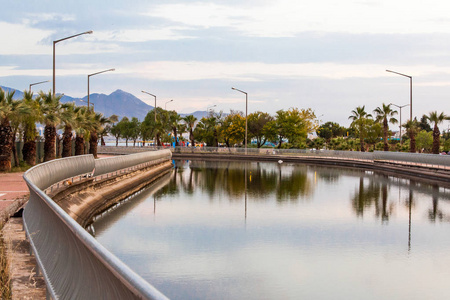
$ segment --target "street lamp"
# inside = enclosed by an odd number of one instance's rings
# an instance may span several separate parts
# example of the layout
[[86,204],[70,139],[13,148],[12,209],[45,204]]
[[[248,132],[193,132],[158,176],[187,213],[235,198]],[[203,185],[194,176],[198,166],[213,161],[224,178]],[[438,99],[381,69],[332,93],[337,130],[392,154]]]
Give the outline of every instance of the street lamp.
[[247,112],[248,108],[248,96],[247,92],[245,92],[241,90],[237,89],[233,87],[232,88],[232,89],[242,93],[245,94],[246,98],[246,111],[245,115],[246,119],[245,136],[245,154],[247,154],[247,140],[248,134],[247,136],[248,128]]
[[93,33],[92,29],[91,31],[88,31],[74,35],[67,37],[54,41],[53,42],[53,96],[55,96],[55,47],[56,43],[69,39],[82,35],[87,34],[91,34]]
[[[88,104],[88,108],[90,104],[91,105],[93,106],[93,111],[95,111],[94,102],[93,104],[92,102]],[[82,102],[88,103],[88,102],[81,99],[79,100]]]
[[141,92],[149,95],[154,97],[155,99],[154,111],[155,119],[155,125],[156,123],[156,96],[148,92],[142,90]]
[[114,67],[113,69],[110,69],[98,72],[91,74],[88,75],[87,80],[87,100],[88,106],[89,108],[90,98],[90,77],[96,75],[107,72],[111,71],[115,71]]
[[412,108],[412,76],[411,76],[397,72],[389,70],[385,70],[388,72],[396,74],[401,76],[408,77],[410,80],[410,121],[413,121]]
[[31,87],[34,85],[36,85],[48,82],[51,80],[47,80],[45,81],[44,81],[33,83],[29,85],[29,92],[31,92]]
[[218,105],[214,105],[210,106],[207,106],[207,117],[209,113],[209,112],[212,108],[217,106]]
[[390,104],[399,108],[400,110],[400,124],[399,128],[400,136],[400,142],[402,145],[402,128],[401,130],[402,124],[402,118],[401,116],[402,112],[402,108],[410,105],[408,104],[400,106],[392,103],[390,103]]
[[173,101],[173,99],[171,100],[166,102],[165,105],[165,111],[166,109],[167,103],[169,103]]

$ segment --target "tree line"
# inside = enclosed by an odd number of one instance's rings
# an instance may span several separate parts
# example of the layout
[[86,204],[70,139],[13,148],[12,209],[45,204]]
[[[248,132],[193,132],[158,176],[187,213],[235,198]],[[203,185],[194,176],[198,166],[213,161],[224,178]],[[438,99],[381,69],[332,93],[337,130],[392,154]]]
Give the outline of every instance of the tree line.
[[[32,92],[25,91],[22,100],[13,100],[14,92],[6,92],[0,88],[0,171],[11,170],[11,156],[15,157],[14,162],[18,162],[15,146],[16,137],[24,142],[22,153],[25,162],[32,166],[36,160],[36,140],[38,136],[36,124],[44,124],[44,161],[54,160],[62,145],[62,157],[71,156],[72,141],[75,140],[75,155],[85,154],[86,140],[89,144],[89,152],[97,157],[97,146],[99,137],[105,145],[103,138],[109,134],[116,138],[116,146],[120,139],[125,139],[126,146],[130,140],[135,146],[137,141],[142,141],[142,145],[151,140],[158,146],[168,143],[173,143],[178,146],[183,142],[193,146],[199,143],[212,147],[224,146],[229,147],[239,147],[246,144],[245,138],[246,118],[241,111],[230,111],[229,115],[222,112],[209,111],[207,116],[198,120],[193,114],[182,117],[174,111],[168,111],[158,107],[148,112],[143,121],[133,118],[124,117],[119,121],[117,116],[113,115],[108,118],[84,106],[79,107],[72,103],[60,103],[61,96],[55,96],[50,93],[39,92],[35,98]],[[441,147],[439,125],[450,118],[443,113],[433,112],[423,116],[420,122],[415,119],[401,125],[407,130],[404,139],[408,143],[401,143],[389,138],[392,134],[388,125],[398,123],[395,110],[384,103],[373,111],[374,116],[366,111],[365,106],[357,106],[350,114],[351,125],[347,128],[331,121],[321,125],[312,109],[291,108],[287,110],[280,110],[274,115],[259,111],[249,114],[247,118],[247,135],[249,147],[306,148],[369,151],[375,150],[416,152],[417,143],[420,149],[437,154],[442,147],[448,151],[450,147],[449,133],[443,135],[445,145]],[[307,139],[308,134],[317,132],[318,139]],[[57,135],[58,128],[63,131],[62,136]],[[189,133],[185,142],[183,133]]]
[[[25,163],[32,167],[36,162],[36,142],[39,137],[36,124],[44,124],[44,161],[49,161],[56,158],[56,153],[60,152],[58,148],[62,145],[62,157],[72,156],[72,141],[75,140],[75,155],[85,154],[85,145],[88,140],[90,152],[96,157],[98,138],[106,135],[108,131],[108,125],[117,121],[117,116],[104,117],[101,113],[97,113],[85,106],[77,106],[73,103],[64,103],[60,102],[62,95],[54,95],[50,92],[46,93],[40,91],[36,97],[29,91],[24,91],[23,98],[18,100],[13,99],[15,91],[6,92],[0,88],[0,171],[11,171],[11,162],[13,154],[15,163],[19,163],[18,155],[16,147],[16,139],[23,141],[22,157]],[[58,128],[63,131],[61,138],[57,134]]]

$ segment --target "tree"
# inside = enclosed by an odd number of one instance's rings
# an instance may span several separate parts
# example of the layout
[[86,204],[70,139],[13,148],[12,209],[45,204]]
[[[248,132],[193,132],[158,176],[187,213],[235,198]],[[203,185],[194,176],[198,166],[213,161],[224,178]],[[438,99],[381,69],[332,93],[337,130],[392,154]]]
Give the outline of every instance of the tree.
[[14,91],[10,91],[6,94],[0,87],[0,172],[11,171],[11,159],[12,151],[13,135],[13,131],[11,126],[10,121],[14,113],[13,103],[14,101],[13,99]]
[[380,139],[383,135],[383,129],[380,123],[370,119],[367,120],[367,125],[366,140],[368,144],[373,146],[373,150],[375,150],[375,146],[379,141],[380,143]]
[[259,148],[265,144],[267,140],[273,137],[268,131],[269,127],[268,123],[275,119],[267,113],[262,112],[258,111],[248,115],[248,129],[249,139],[252,140],[253,138],[256,139],[257,148]]
[[225,117],[220,127],[220,135],[222,136],[225,143],[229,148],[236,144],[240,144],[245,142],[245,118],[242,112],[236,111],[231,111],[230,114]]
[[168,117],[169,123],[169,124],[173,133],[174,140],[175,144],[175,146],[179,146],[178,137],[178,131],[184,131],[184,126],[181,126],[180,122],[182,119],[180,115],[179,115],[174,111],[169,111],[168,113],[169,119]]
[[383,102],[382,107],[378,107],[373,111],[376,115],[376,122],[382,123],[383,127],[383,133],[384,151],[389,151],[388,137],[389,127],[389,123],[394,124],[398,123],[397,119],[393,118],[397,113],[397,111],[391,109],[391,104],[385,105]]
[[360,151],[363,152],[365,151],[364,144],[364,139],[367,134],[368,125],[368,121],[372,116],[365,111],[365,106],[360,106],[350,112],[353,114],[348,119],[352,120],[351,127],[354,128],[357,132],[359,136],[360,142]]
[[104,117],[102,113],[96,113],[92,110],[90,113],[92,120],[92,121],[91,125],[89,129],[90,133],[89,145],[89,153],[92,154],[96,159],[97,157],[98,139],[98,133],[104,131],[105,125],[111,122],[109,118]]
[[450,117],[444,114],[443,112],[439,113],[436,111],[432,112],[430,112],[426,117],[430,122],[434,123],[433,134],[433,142],[432,153],[437,154],[439,154],[440,150],[440,132],[438,126],[441,123],[445,120],[450,120]]
[[36,123],[42,122],[42,112],[41,107],[42,103],[40,97],[33,98],[33,93],[28,91],[24,91],[24,96],[21,103],[29,109],[29,113],[24,116],[22,120],[23,132],[23,136],[24,144],[22,149],[22,153],[24,161],[31,166],[34,166],[36,162],[36,140],[38,133],[36,127]]
[[218,147],[219,135],[219,130],[221,123],[221,115],[216,115],[210,114],[210,117],[203,117],[197,125],[194,131],[194,135],[195,139],[204,142],[209,146],[214,147]]
[[114,114],[107,118],[108,121],[107,121],[99,132],[98,134],[100,137],[101,141],[101,145],[103,146],[107,145],[106,144],[104,140],[104,137],[111,133],[111,129],[113,124],[117,122],[118,122],[118,116]]
[[72,132],[74,127],[76,127],[76,116],[78,108],[76,108],[75,104],[70,102],[62,105],[61,108],[62,108],[61,115],[61,120],[63,125],[63,140],[62,153],[62,157],[70,157],[72,154],[72,142],[73,134]]
[[420,149],[420,152],[424,152],[429,153],[432,151],[433,145],[433,133],[431,132],[427,132],[426,130],[422,130],[417,134],[415,139],[417,148]]
[[345,128],[334,122],[327,122],[318,127],[318,128],[316,132],[318,136],[325,139],[329,142],[331,138],[341,137],[344,136],[346,131]]
[[418,122],[419,129],[420,131],[424,130],[428,132],[434,131],[433,130],[428,122],[428,120],[427,115],[422,115],[422,116],[419,123]]
[[195,125],[195,123],[197,120],[197,118],[196,117],[192,115],[187,115],[189,116],[185,116],[183,119],[186,125],[186,127],[189,132],[189,138],[191,142],[191,146],[194,147],[195,145],[194,135],[193,133]]
[[411,153],[415,153],[416,151],[416,134],[418,133],[419,129],[419,124],[415,118],[414,120],[410,120],[406,122],[403,126],[407,131],[410,141],[410,151]]
[[51,92],[45,93],[41,91],[39,94],[42,101],[41,109],[43,117],[43,121],[45,125],[44,130],[44,161],[49,161],[55,159],[56,155],[56,150],[55,145],[57,132],[56,131],[56,126],[60,125],[61,119],[60,115],[61,111],[61,105],[60,100],[62,96],[60,95],[53,96]]
[[91,128],[93,120],[93,116],[90,110],[86,106],[76,107],[76,119],[74,123],[76,127],[74,129],[76,134],[75,141],[75,155],[81,155],[85,154],[85,140],[89,135],[89,129]]
[[131,122],[130,120],[129,126],[130,136],[133,141],[133,146],[136,146],[136,142],[139,137],[140,137],[141,133],[141,123],[136,117],[132,117]]

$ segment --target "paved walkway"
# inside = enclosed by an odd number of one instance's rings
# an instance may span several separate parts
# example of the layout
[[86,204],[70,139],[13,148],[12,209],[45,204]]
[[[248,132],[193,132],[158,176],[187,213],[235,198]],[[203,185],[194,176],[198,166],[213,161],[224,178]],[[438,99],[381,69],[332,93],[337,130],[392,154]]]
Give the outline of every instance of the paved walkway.
[[2,231],[4,240],[7,245],[7,254],[11,266],[10,273],[12,292],[12,299],[45,299],[45,284],[41,276],[37,276],[36,271],[36,262],[33,256],[29,254],[29,244],[25,237],[25,233],[22,228],[22,218],[8,218],[12,215],[21,207],[25,204],[29,196],[28,188],[23,178],[23,172],[15,173],[0,173],[0,222],[4,222],[9,219]]

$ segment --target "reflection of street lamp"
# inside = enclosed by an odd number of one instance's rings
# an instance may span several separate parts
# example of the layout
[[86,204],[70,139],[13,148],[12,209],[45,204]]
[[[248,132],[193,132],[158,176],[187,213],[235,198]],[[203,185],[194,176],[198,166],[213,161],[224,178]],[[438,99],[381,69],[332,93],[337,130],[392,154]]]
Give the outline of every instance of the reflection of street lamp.
[[53,96],[55,96],[55,47],[56,43],[69,39],[82,35],[87,34],[91,34],[94,32],[92,31],[88,31],[81,33],[71,36],[67,37],[54,41],[53,42]]
[[[94,103],[90,102],[92,103],[90,103],[86,106],[92,105],[93,107],[93,111],[95,111]],[[81,99],[79,100],[82,102],[88,103],[88,102]]]
[[96,75],[107,72],[111,71],[115,71],[115,69],[110,69],[106,70],[98,72],[91,74],[88,75],[87,86],[87,101],[89,107],[90,99],[90,88],[89,81],[90,77]]
[[245,154],[247,154],[247,136],[248,122],[247,117],[248,101],[248,94],[245,92],[241,90],[237,89],[233,87],[232,88],[232,89],[245,94],[246,96],[246,116],[245,114],[246,120],[245,137]]
[[45,80],[47,81],[36,82],[38,83],[33,83],[29,85],[29,92],[31,92],[31,87],[34,85],[36,85],[48,82],[51,80]]
[[389,70],[385,70],[388,72],[389,72],[406,77],[408,77],[410,80],[410,121],[413,121],[412,108],[412,76],[411,76],[404,74]]
[[171,100],[166,102],[165,105],[165,111],[166,109],[167,103],[169,103],[173,101],[173,99]]
[[407,106],[410,104],[403,105],[401,106],[391,103],[390,104],[399,108],[400,110],[400,115],[399,113],[400,119],[400,124],[399,128],[400,132],[399,130],[400,136],[400,142],[402,145],[402,128],[401,130],[402,124],[402,116],[401,118],[402,112],[402,108]]

